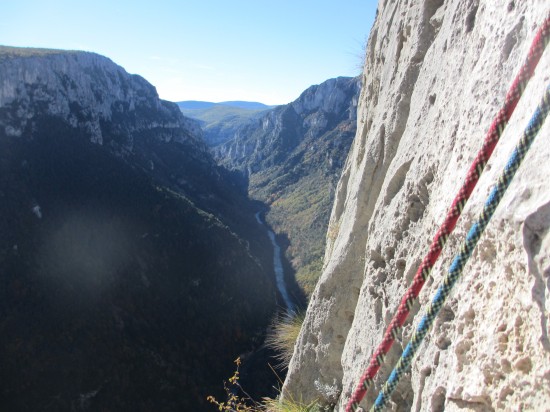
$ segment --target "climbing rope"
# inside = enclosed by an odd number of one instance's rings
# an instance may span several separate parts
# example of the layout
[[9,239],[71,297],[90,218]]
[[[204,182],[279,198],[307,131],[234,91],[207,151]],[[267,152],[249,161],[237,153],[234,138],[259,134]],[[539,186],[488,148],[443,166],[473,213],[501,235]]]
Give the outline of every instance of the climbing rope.
[[382,341],[372,356],[367,369],[361,377],[357,387],[346,407],[346,412],[355,412],[367,391],[368,387],[372,385],[374,377],[380,368],[407,318],[411,309],[443,248],[449,236],[453,231],[465,205],[477,183],[504,129],[536,68],[541,56],[550,40],[550,13],[538,31],[529,50],[527,58],[515,78],[506,96],[504,104],[496,115],[484,140],[483,145],[477,154],[456,197],[447,213],[446,217],[433,239],[428,252],[419,266],[411,285],[403,297],[393,318],[386,330]]
[[379,394],[370,412],[381,411],[389,399],[403,374],[407,371],[418,348],[432,325],[434,320],[456,282],[462,274],[464,266],[468,260],[480,237],[487,226],[496,208],[501,200],[514,176],[541,127],[550,110],[550,84],[549,84],[541,101],[523,135],[508,161],[496,184],[487,199],[483,209],[477,220],[471,227],[459,253],[455,257],[447,274],[420,322],[411,340],[406,347],[402,355]]

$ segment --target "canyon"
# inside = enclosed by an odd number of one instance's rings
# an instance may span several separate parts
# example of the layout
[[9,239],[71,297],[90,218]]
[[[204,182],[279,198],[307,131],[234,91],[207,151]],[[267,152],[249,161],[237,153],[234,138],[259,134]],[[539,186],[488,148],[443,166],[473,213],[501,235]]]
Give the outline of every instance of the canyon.
[[[241,122],[206,124],[183,115],[178,105],[163,100],[145,79],[94,53],[0,47],[0,323],[1,405],[11,410],[212,410],[205,396],[224,397],[223,381],[232,374],[236,356],[244,357],[243,382],[254,396],[274,395],[263,338],[276,313],[292,313],[307,304],[307,310],[282,389],[282,398],[317,405],[319,410],[344,411],[467,172],[538,30],[550,13],[547,1],[422,0],[418,2],[379,0],[376,19],[367,43],[364,69],[360,77],[338,77],[313,86],[288,105],[260,109]],[[550,295],[550,124],[547,120],[466,266],[465,271],[389,401],[391,410],[442,411],[545,410],[550,399],[550,346],[548,334]],[[550,52],[546,49],[442,253],[359,408],[369,409],[404,349],[529,120],[550,81]]]

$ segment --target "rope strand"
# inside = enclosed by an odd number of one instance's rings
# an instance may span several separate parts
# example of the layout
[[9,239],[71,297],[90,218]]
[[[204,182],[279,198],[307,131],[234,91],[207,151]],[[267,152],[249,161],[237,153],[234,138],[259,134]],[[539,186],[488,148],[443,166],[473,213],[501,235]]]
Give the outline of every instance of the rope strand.
[[484,140],[483,144],[470,168],[460,189],[447,213],[446,217],[431,243],[428,253],[424,258],[417,271],[411,285],[403,297],[393,318],[385,332],[383,339],[372,356],[367,369],[361,377],[357,387],[346,407],[346,412],[355,412],[367,391],[368,387],[372,385],[374,377],[383,363],[386,355],[391,348],[409,314],[414,302],[417,298],[448,238],[454,229],[465,205],[477,183],[481,174],[518,102],[522,95],[550,39],[550,13],[538,31],[533,41],[526,59],[515,78],[506,96],[504,104],[496,115]]
[[386,404],[402,376],[407,371],[418,348],[431,327],[435,318],[463,271],[464,267],[503,196],[542,126],[550,110],[550,83],[546,89],[542,100],[525,130],[523,135],[508,161],[497,182],[486,201],[483,210],[476,221],[471,227],[459,253],[455,257],[447,274],[420,322],[411,340],[406,347],[402,355],[379,394],[370,412],[381,411]]

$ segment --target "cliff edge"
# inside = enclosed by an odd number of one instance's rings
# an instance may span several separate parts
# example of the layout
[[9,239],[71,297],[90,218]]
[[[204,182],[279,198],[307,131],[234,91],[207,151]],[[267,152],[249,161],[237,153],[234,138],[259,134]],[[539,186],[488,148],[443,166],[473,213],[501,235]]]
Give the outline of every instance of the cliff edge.
[[[356,136],[339,182],[328,232],[323,273],[313,293],[284,387],[284,395],[305,402],[315,400],[343,411],[431,242],[520,66],[524,61],[538,27],[550,11],[547,1],[424,0],[416,2],[380,0],[377,17],[368,41]],[[391,400],[393,410],[438,411],[545,410],[550,402],[550,343],[548,335],[550,296],[550,120],[546,122],[464,270],[464,274],[439,315],[413,363],[412,368],[399,385]],[[411,336],[448,267],[529,120],[550,78],[550,50],[546,50],[458,223],[400,335],[361,405],[369,408]]]

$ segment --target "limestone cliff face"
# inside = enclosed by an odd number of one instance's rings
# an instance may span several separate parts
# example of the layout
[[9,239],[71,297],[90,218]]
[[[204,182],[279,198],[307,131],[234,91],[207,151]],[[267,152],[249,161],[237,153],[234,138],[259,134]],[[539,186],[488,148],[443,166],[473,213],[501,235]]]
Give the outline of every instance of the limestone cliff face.
[[228,167],[245,171],[249,175],[263,172],[267,169],[276,167],[300,150],[301,145],[312,145],[324,135],[338,127],[342,131],[352,129],[355,121],[358,94],[360,86],[360,78],[353,78],[341,77],[327,80],[321,84],[312,86],[303,92],[294,102],[274,108],[255,121],[237,130],[233,139],[215,148],[214,155],[221,163]]
[[[2,73],[2,82],[0,86],[0,105],[6,118],[1,125],[8,136],[21,136],[25,130],[32,127],[34,117],[38,114],[58,117],[89,135],[91,141],[100,144],[107,144],[113,141],[104,142],[105,135],[126,135],[125,141],[120,150],[132,150],[134,137],[145,131],[153,132],[160,140],[182,142],[189,139],[195,139],[198,145],[201,130],[199,124],[194,120],[181,116],[177,105],[159,99],[155,88],[139,75],[131,75],[107,58],[93,53],[13,48],[0,46],[0,69]],[[115,126],[105,130],[108,123]]]
[[[550,10],[548,1],[425,0],[416,2],[381,0],[369,40],[358,114],[358,130],[339,183],[329,227],[323,273],[312,296],[304,325],[297,343],[284,388],[285,395],[306,401],[317,399],[342,411],[369,361],[463,179],[515,75],[526,56],[536,30]],[[545,410],[550,400],[550,344],[548,334],[550,298],[550,144],[550,123],[548,119],[477,247],[461,279],[440,314],[407,375],[392,398],[393,410]],[[477,216],[492,185],[529,120],[550,78],[550,50],[546,50],[532,79],[450,239],[402,332],[362,405],[370,406],[423,314],[422,308],[434,293],[473,220]]]

